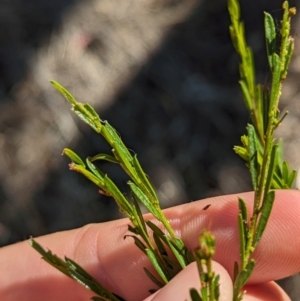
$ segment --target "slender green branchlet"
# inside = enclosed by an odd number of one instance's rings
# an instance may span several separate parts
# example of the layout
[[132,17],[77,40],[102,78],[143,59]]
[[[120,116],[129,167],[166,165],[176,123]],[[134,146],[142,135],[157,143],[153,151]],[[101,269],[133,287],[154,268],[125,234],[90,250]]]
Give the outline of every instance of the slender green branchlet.
[[231,21],[230,32],[233,43],[240,57],[240,83],[245,103],[251,117],[251,124],[247,124],[247,135],[241,137],[242,145],[234,147],[234,151],[245,161],[251,176],[253,188],[255,194],[254,199],[253,214],[249,219],[245,202],[239,198],[239,212],[238,221],[240,237],[240,264],[236,263],[234,282],[234,300],[242,300],[244,293],[242,289],[252,273],[255,266],[255,261],[252,255],[265,230],[272,208],[275,196],[275,189],[282,189],[291,188],[296,175],[296,171],[291,171],[288,163],[283,160],[282,143],[274,138],[274,132],[285,116],[280,118],[278,106],[282,84],[286,77],[294,46],[294,42],[290,35],[290,24],[291,18],[296,12],[295,8],[290,8],[287,0],[283,4],[283,14],[281,25],[280,35],[278,36],[273,18],[270,14],[265,12],[264,22],[267,54],[271,79],[269,86],[256,84],[255,75],[255,69],[252,52],[246,42],[243,24],[240,19],[240,8],[237,0],[229,0],[228,5]]

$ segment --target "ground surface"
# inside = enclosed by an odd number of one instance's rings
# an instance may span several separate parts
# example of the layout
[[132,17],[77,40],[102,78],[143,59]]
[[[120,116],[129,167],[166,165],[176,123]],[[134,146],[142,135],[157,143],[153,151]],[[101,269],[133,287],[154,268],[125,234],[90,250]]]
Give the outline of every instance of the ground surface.
[[[60,156],[62,149],[67,146],[75,149],[83,157],[110,150],[90,129],[71,114],[68,106],[51,87],[47,80],[55,79],[64,85],[81,101],[93,104],[103,119],[107,119],[117,129],[128,146],[137,152],[140,160],[154,184],[165,207],[215,195],[241,192],[250,189],[249,178],[243,163],[232,153],[232,145],[237,144],[248,120],[237,85],[237,73],[238,59],[229,40],[226,1],[168,0],[136,1],[107,0],[97,1],[57,0],[53,1],[37,0],[1,0],[0,5],[0,236],[1,246],[33,236],[80,226],[90,222],[98,222],[121,217],[112,201],[98,194],[96,188],[76,174],[68,171],[68,160]],[[290,73],[283,95],[283,109],[287,106],[291,113],[279,131],[285,137],[287,157],[296,169],[300,167],[299,144],[299,95],[300,49],[297,45],[299,21],[296,17],[294,24],[296,35],[296,49]],[[272,11],[275,16],[280,16],[281,1],[241,1],[249,40],[254,50],[259,77],[265,83],[266,66],[262,28],[262,10]],[[126,190],[126,176],[119,171],[105,165],[104,169]]]

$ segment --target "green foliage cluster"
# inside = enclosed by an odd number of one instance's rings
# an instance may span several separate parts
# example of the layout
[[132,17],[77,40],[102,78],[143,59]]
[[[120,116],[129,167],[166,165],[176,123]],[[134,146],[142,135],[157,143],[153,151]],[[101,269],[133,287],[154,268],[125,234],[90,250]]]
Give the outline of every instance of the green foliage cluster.
[[[244,295],[243,288],[255,268],[255,260],[252,255],[266,228],[275,197],[275,189],[291,188],[296,174],[283,159],[282,142],[274,140],[274,132],[286,115],[281,116],[278,107],[282,84],[286,77],[294,46],[294,42],[290,35],[290,19],[296,12],[294,8],[289,8],[287,0],[283,4],[283,15],[280,32],[278,35],[272,16],[266,12],[264,21],[267,53],[271,79],[269,86],[257,84],[255,78],[255,67],[252,52],[246,42],[244,28],[240,14],[240,8],[237,0],[228,0],[228,7],[231,20],[230,32],[233,44],[240,57],[240,84],[246,106],[250,114],[251,124],[247,124],[247,134],[241,137],[242,146],[234,146],[234,150],[245,162],[250,172],[255,195],[252,216],[250,216],[244,200],[239,197],[238,202],[239,211],[238,220],[240,243],[240,258],[234,264],[234,301],[241,301]],[[51,81],[52,85],[70,102],[73,111],[107,141],[111,148],[111,154],[100,153],[83,161],[73,150],[65,149],[63,153],[71,159],[70,169],[82,174],[99,187],[101,193],[113,197],[120,209],[129,219],[131,223],[128,227],[129,235],[140,250],[147,255],[156,271],[155,275],[145,268],[145,272],[157,288],[149,290],[152,292],[168,283],[177,273],[193,261],[197,262],[201,284],[200,290],[192,288],[190,294],[192,301],[214,301],[219,299],[219,276],[212,271],[212,260],[215,250],[215,240],[212,234],[204,228],[199,237],[199,246],[193,253],[187,249],[181,239],[176,236],[160,207],[158,198],[147,176],[140,165],[136,154],[128,150],[116,130],[106,121],[102,120],[93,108],[88,104],[79,103],[67,90],[55,81]],[[62,272],[80,283],[98,295],[92,299],[99,301],[119,301],[123,299],[107,290],[70,258],[60,259],[50,251],[45,251],[33,238],[29,242],[43,257],[46,261]],[[95,163],[102,160],[120,165],[129,177],[130,195],[126,198],[110,177],[102,171]],[[144,220],[140,208],[141,203],[163,225],[164,232],[149,220]]]
[[247,124],[247,134],[241,137],[242,146],[234,146],[234,151],[245,161],[249,169],[255,194],[252,216],[249,220],[245,202],[239,198],[239,212],[238,221],[240,237],[240,264],[235,263],[234,274],[234,300],[242,300],[243,295],[242,288],[250,277],[255,266],[255,261],[251,256],[260,240],[265,229],[271,212],[275,196],[275,189],[282,189],[291,188],[297,172],[290,170],[288,163],[283,160],[282,142],[274,140],[274,132],[287,114],[286,112],[281,118],[278,106],[282,84],[286,77],[294,46],[294,41],[290,34],[290,24],[291,18],[296,12],[295,8],[290,8],[287,0],[283,4],[283,15],[281,23],[280,36],[276,32],[275,22],[270,14],[265,12],[264,22],[266,45],[271,81],[269,85],[256,84],[255,75],[255,66],[252,52],[245,39],[244,26],[240,19],[240,8],[237,0],[229,0],[228,5],[231,21],[230,32],[233,44],[240,57],[240,84],[246,106],[250,114],[252,124]]
[[[161,210],[158,198],[139,162],[136,154],[131,153],[125,145],[117,132],[107,121],[101,120],[99,116],[89,104],[84,104],[77,102],[73,96],[63,87],[55,81],[51,81],[52,85],[70,102],[73,111],[85,122],[104,138],[111,147],[112,151],[112,155],[105,154],[101,153],[91,157],[86,158],[85,162],[74,152],[69,149],[64,149],[63,153],[71,159],[72,163],[69,164],[70,169],[83,175],[99,187],[101,193],[113,197],[119,207],[120,211],[128,217],[131,223],[127,228],[132,235],[126,235],[131,237],[138,248],[147,255],[154,268],[158,275],[153,275],[148,269],[144,268],[145,272],[155,285],[156,287],[161,288],[167,283],[181,270],[194,260],[192,253],[188,251],[181,239],[176,236],[168,221]],[[35,241],[31,239],[31,244],[41,253],[46,260],[67,275],[77,280],[97,294],[105,300],[111,300],[105,296],[109,296],[112,294],[99,284],[80,267],[68,259],[64,261],[59,259],[50,252],[43,251],[42,247]],[[130,179],[127,183],[131,190],[130,196],[126,197],[119,189],[115,183],[95,165],[95,161],[104,160],[112,163],[119,164],[128,175]],[[166,231],[166,234],[152,222],[143,218],[140,208],[140,204],[144,205],[153,216],[162,224]],[[167,252],[168,248],[174,256],[172,260]],[[157,289],[149,289],[153,292]]]

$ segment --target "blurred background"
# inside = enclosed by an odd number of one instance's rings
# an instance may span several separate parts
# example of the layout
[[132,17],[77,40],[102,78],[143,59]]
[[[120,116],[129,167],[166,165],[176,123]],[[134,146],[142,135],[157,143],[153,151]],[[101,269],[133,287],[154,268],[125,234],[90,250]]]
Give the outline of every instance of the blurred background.
[[[54,79],[69,89],[78,100],[92,104],[101,116],[116,128],[129,148],[135,151],[156,189],[164,207],[168,207],[211,196],[241,192],[251,189],[249,176],[243,162],[232,151],[233,145],[238,144],[249,119],[238,86],[238,58],[234,51],[228,32],[229,20],[226,0],[150,0],[146,1],[120,0],[0,0],[0,247],[29,237],[82,226],[88,223],[105,221],[122,217],[111,199],[97,193],[97,188],[79,175],[68,170],[68,159],[60,155],[64,147],[72,148],[83,158],[110,150],[101,138],[71,112],[69,106],[47,81]],[[283,90],[282,109],[291,112],[277,132],[284,136],[286,157],[297,170],[300,164],[299,110],[300,52],[298,30],[300,13],[292,20],[296,47],[288,78]],[[264,83],[268,82],[263,29],[263,11],[269,11],[278,21],[282,14],[282,0],[241,0],[241,6],[249,43],[254,51],[258,80]],[[114,166],[104,163],[103,168],[125,192],[127,176]],[[298,7],[299,1],[293,0],[289,3]]]

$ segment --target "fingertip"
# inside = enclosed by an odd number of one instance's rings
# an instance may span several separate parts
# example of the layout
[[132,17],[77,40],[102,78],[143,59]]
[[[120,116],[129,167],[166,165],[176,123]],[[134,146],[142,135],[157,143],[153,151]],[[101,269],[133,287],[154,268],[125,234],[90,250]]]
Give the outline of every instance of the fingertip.
[[[177,226],[186,245],[190,249],[194,249],[198,241],[198,237],[201,229],[208,228],[216,238],[216,253],[214,259],[220,263],[232,274],[234,262],[239,258],[239,237],[237,221],[238,209],[238,197],[244,198],[250,216],[253,209],[254,192],[247,192],[233,195],[229,195],[211,198],[192,203],[169,211],[171,223]],[[300,191],[294,190],[278,190],[270,218],[264,234],[254,254],[257,265],[253,274],[250,280],[251,283],[266,282],[275,279],[283,278],[295,273],[300,270],[300,258],[297,250],[300,250]],[[211,205],[207,210],[201,210],[210,203]]]
[[[170,300],[175,301],[190,300],[190,289],[193,288],[200,289],[200,281],[197,266],[195,262],[193,262],[172,279],[169,283],[157,292],[144,300],[145,301],[168,301]],[[232,289],[233,285],[230,277],[226,270],[219,264],[217,262],[213,262],[213,269],[216,275],[220,275],[220,296],[219,301],[225,301],[232,300]]]
[[280,286],[273,281],[269,282],[255,285],[246,286],[245,289],[247,293],[243,299],[245,301],[292,301],[289,297]]

